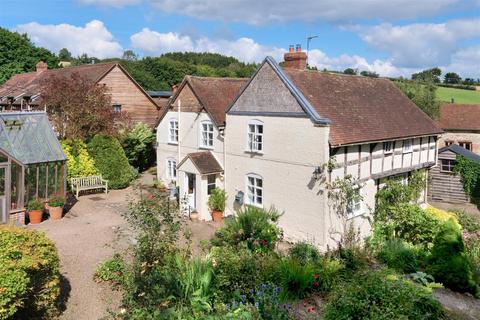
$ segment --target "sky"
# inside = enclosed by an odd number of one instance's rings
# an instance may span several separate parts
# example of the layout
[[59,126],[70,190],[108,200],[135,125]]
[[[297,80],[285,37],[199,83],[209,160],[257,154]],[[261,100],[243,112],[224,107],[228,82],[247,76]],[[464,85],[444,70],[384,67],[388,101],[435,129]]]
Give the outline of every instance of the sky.
[[30,0],[0,0],[0,27],[27,34],[34,43],[56,52],[65,47],[76,56],[83,53],[100,58],[120,57],[125,50],[131,49],[141,57],[154,56],[173,51],[215,52],[235,57],[244,62],[261,62],[268,54],[280,62],[289,45],[301,44],[305,51],[308,36],[318,36],[310,41],[309,64],[322,69],[337,70],[341,71],[349,67],[376,72],[383,76],[410,76],[413,72],[437,66],[444,72],[458,72],[462,77],[480,78],[480,0],[275,0]]

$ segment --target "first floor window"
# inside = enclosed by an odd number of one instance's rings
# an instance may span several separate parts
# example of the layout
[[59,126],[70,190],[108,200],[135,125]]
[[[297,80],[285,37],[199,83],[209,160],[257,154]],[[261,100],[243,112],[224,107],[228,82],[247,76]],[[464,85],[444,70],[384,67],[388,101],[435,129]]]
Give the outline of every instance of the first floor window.
[[387,154],[392,153],[393,149],[392,151],[392,141],[387,141],[383,143],[384,153],[385,154]]
[[210,195],[212,190],[216,188],[216,175],[208,175],[207,178],[207,194]]
[[260,176],[256,175],[248,175],[247,178],[247,204],[254,205],[260,207],[264,206],[263,205],[263,180]]
[[169,133],[168,142],[171,143],[178,143],[178,121],[175,119],[173,119],[169,121]]
[[472,142],[468,141],[461,141],[457,144],[462,147],[468,150],[472,151]]
[[260,121],[256,121],[249,124],[248,125],[248,150],[254,152],[261,152],[263,149],[263,125]]
[[362,212],[362,204],[361,206],[362,199],[360,195],[360,189],[356,189],[354,194],[347,205],[347,214],[349,218],[351,218],[361,214]]
[[408,139],[403,141],[403,152],[405,153],[412,152],[412,139]]
[[455,143],[453,142],[455,141],[447,140],[445,142],[445,146],[447,146],[447,147]]
[[456,161],[454,160],[446,159],[442,159],[441,162],[441,171],[448,172],[453,172],[454,167],[456,163]]
[[121,113],[121,107],[123,107],[119,104],[114,104],[113,107],[113,112],[116,113]]
[[171,159],[168,159],[167,162],[166,175],[168,179],[172,180],[176,180],[177,176],[177,172],[176,168],[177,164],[175,160]]
[[206,121],[201,123],[201,136],[202,140],[201,141],[201,145],[202,147],[211,148],[213,147],[213,143],[214,133],[213,125],[210,121]]

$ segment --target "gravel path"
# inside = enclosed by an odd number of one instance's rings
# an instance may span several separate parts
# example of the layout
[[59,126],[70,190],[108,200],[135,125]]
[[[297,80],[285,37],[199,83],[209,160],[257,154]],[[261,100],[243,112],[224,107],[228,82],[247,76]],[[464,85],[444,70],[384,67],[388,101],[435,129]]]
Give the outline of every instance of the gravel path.
[[69,320],[98,319],[106,316],[109,310],[114,310],[118,308],[121,297],[121,293],[112,291],[106,284],[99,284],[93,281],[93,274],[98,264],[109,258],[115,253],[127,248],[132,239],[126,221],[119,215],[126,209],[128,196],[132,194],[132,188],[123,190],[111,191],[108,195],[102,194],[96,194],[80,196],[79,200],[62,220],[56,221],[48,220],[39,225],[28,227],[34,229],[44,231],[56,244],[59,253],[63,280],[62,290],[65,302],[65,309],[60,318]]

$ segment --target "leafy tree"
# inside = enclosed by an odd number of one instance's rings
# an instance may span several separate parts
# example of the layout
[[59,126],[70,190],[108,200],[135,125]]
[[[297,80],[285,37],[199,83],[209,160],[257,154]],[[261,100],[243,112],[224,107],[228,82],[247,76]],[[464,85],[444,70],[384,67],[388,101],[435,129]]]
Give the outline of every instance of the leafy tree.
[[141,171],[147,169],[153,162],[155,158],[155,151],[154,147],[155,139],[155,135],[150,127],[143,123],[139,123],[130,131],[128,133],[125,139],[122,144],[124,148],[125,152],[130,164]]
[[377,78],[379,77],[379,74],[373,71],[363,71],[359,73],[363,76]]
[[461,83],[461,78],[457,73],[453,72],[449,72],[445,74],[444,79],[444,83],[447,84],[457,84]]
[[72,56],[68,49],[67,48],[63,48],[59,51],[58,56],[61,61],[70,61],[72,60]]
[[358,71],[358,70],[352,68],[348,68],[343,71],[344,74],[353,75],[357,75]]
[[410,81],[401,79],[394,82],[400,90],[409,98],[421,109],[429,116],[433,119],[437,118],[439,114],[440,103],[437,99],[436,94],[437,86],[431,81],[423,82],[417,81]]
[[133,51],[131,50],[127,50],[123,52],[122,59],[128,61],[136,61],[138,59],[138,55]]
[[423,82],[428,82],[432,81],[435,83],[440,83],[440,77],[442,73],[441,69],[437,67],[436,67],[422,71],[421,72],[412,74],[412,80],[417,80]]
[[50,68],[56,68],[59,61],[57,57],[47,49],[36,47],[25,34],[22,35],[16,32],[12,32],[4,28],[0,28],[0,85],[6,81],[13,75],[19,73],[34,71],[37,63],[42,60],[46,62]]
[[42,85],[41,89],[43,102],[47,107],[49,117],[61,138],[70,139],[87,139],[99,133],[113,133],[115,116],[111,106],[111,97],[108,93],[107,88],[103,86],[98,86],[92,81],[75,72],[68,78],[56,76],[51,76],[46,79]]

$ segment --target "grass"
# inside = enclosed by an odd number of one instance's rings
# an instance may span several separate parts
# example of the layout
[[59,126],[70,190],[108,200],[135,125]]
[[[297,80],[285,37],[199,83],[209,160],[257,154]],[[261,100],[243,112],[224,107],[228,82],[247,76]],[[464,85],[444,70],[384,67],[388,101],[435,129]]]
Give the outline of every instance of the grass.
[[440,101],[447,102],[451,102],[451,98],[454,98],[455,103],[464,104],[480,104],[480,91],[467,90],[443,87],[438,87],[437,96]]

